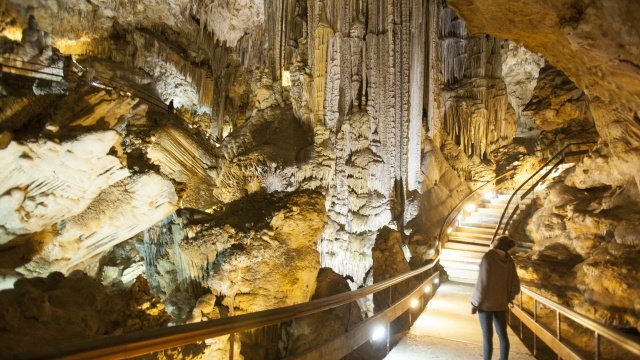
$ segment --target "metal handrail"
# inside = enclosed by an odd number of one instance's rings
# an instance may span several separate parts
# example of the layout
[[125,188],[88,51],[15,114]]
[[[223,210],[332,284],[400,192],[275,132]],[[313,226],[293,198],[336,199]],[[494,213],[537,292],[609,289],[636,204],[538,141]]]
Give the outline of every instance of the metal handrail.
[[[452,223],[452,219],[454,219],[459,214],[461,210],[463,205],[471,198],[477,195],[479,191],[489,184],[494,182],[513,173],[515,171],[511,170],[493,179],[486,182],[466,196],[466,197],[455,206],[451,209],[445,218],[441,226],[438,238],[439,243],[441,244],[444,233],[444,229],[448,227]],[[451,217],[451,216],[455,211],[455,216]],[[494,190],[498,190],[497,186]]]
[[[564,153],[570,146],[596,144],[596,142],[574,142],[566,145],[535,172],[514,191],[510,197],[502,213],[495,231],[490,242],[493,243],[499,232],[503,221],[513,199],[524,186],[528,183],[551,163],[562,155],[561,160],[550,168],[545,175],[544,175],[535,183],[531,187],[527,192],[520,197],[521,201],[532,192],[534,188],[538,186],[548,175],[549,173],[563,162],[565,158]],[[505,225],[503,229],[503,234],[507,232],[508,226]],[[516,210],[515,208],[508,218],[512,217]]]
[[26,358],[71,359],[109,359],[131,357],[185,345],[212,338],[289,321],[350,303],[366,296],[379,292],[408,279],[434,268],[439,261],[439,255],[433,262],[420,268],[363,288],[325,298],[285,307],[202,322],[157,329],[144,330],[126,334],[76,342],[37,350],[33,353],[25,354]]
[[[608,327],[540,295],[525,287],[521,287],[519,311],[512,312],[520,318],[521,332],[522,334],[522,323],[526,321],[527,324],[537,326],[538,328],[536,333],[543,336],[542,339],[557,352],[562,351],[565,357],[580,359],[580,357],[571,349],[561,342],[561,315],[571,319],[575,322],[594,332],[596,340],[595,349],[597,359],[600,352],[599,343],[599,337],[603,336],[619,346],[640,357],[640,342],[625,334],[617,330]],[[557,323],[557,334],[554,338],[537,322],[537,307],[538,301],[551,309],[556,311]],[[534,317],[532,318],[523,311],[522,298],[522,292],[534,299]],[[516,308],[511,309],[516,311]]]

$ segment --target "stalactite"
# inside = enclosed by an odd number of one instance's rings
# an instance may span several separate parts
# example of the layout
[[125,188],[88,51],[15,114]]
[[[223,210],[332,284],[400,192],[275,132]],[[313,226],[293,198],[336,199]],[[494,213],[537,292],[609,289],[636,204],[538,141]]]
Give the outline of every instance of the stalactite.
[[440,46],[440,59],[444,84],[444,121],[443,128],[448,135],[468,155],[486,158],[490,151],[511,141],[515,128],[514,120],[507,116],[508,102],[505,84],[502,80],[502,57],[501,50],[505,41],[497,38],[489,37],[468,37],[464,24],[450,8],[443,8],[440,12],[439,40]]
[[315,121],[324,122],[324,117],[325,111],[324,107],[325,97],[325,91],[327,74],[328,52],[329,39],[333,36],[333,32],[327,20],[323,9],[323,15],[318,23],[315,31],[314,68],[314,115]]

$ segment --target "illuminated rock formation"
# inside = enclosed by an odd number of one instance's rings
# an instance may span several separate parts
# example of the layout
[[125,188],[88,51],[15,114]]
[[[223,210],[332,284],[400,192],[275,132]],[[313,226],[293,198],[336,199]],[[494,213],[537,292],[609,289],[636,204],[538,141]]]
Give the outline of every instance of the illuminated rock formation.
[[41,346],[50,346],[66,342],[71,338],[80,339],[95,336],[127,333],[143,329],[159,328],[167,325],[170,319],[160,298],[152,295],[148,283],[143,277],[139,277],[129,289],[108,293],[103,285],[81,272],[75,272],[66,277],[60,273],[53,273],[45,278],[22,279],[17,282],[14,289],[0,292],[0,343],[3,349],[3,356],[27,356],[36,349],[28,344],[37,338]]
[[314,80],[313,105],[315,119],[324,123],[325,105],[325,91],[327,74],[328,60],[328,46],[329,40],[333,35],[333,31],[327,22],[323,7],[322,16],[316,27],[315,34],[315,52]]

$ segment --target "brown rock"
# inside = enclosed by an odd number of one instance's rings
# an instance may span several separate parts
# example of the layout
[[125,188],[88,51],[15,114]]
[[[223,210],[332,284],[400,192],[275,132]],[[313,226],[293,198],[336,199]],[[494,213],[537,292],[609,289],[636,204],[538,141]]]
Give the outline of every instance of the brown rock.
[[37,337],[39,346],[52,346],[92,336],[125,333],[143,329],[156,328],[166,326],[171,319],[165,311],[161,299],[152,295],[147,281],[140,275],[130,290],[124,290],[109,294],[101,283],[81,272],[74,272],[67,277],[60,273],[53,273],[46,278],[21,279],[16,282],[13,289],[0,291],[0,346],[3,350],[3,356],[11,357],[20,354],[27,354],[32,349],[33,339]]

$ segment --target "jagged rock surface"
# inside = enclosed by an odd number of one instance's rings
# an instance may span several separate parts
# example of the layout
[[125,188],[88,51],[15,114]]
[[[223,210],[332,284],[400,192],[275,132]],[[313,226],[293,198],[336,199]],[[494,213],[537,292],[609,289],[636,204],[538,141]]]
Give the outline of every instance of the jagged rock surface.
[[523,114],[529,114],[535,122],[536,129],[543,130],[538,139],[538,147],[543,151],[543,155],[552,156],[566,144],[573,142],[597,141],[599,137],[595,127],[590,109],[588,96],[581,90],[559,70],[549,64],[540,70],[540,75],[531,100],[523,110]]
[[20,354],[28,354],[35,337],[41,346],[52,346],[66,341],[70,338],[78,339],[101,335],[117,334],[166,326],[170,320],[161,299],[152,295],[147,281],[139,276],[130,289],[108,294],[104,286],[92,278],[80,272],[75,272],[66,277],[60,273],[53,273],[45,278],[22,279],[18,281],[13,289],[0,292],[0,343],[3,349],[3,356],[11,357]]
[[[334,337],[344,333],[348,328],[352,328],[358,324],[362,319],[359,306],[355,303],[350,304],[325,311],[321,313],[312,315],[299,319],[292,323],[289,329],[290,333],[288,354],[296,354],[321,344]],[[351,291],[350,287],[347,280],[329,268],[321,268],[318,273],[316,289],[311,300],[316,300],[346,292]],[[361,357],[366,358],[374,358],[370,344],[366,343],[353,353],[349,355],[348,359]]]
[[[614,155],[635,162],[640,156],[636,146],[640,143],[640,129],[637,112],[640,107],[640,92],[637,85],[640,80],[640,72],[633,59],[639,59],[637,44],[640,40],[640,33],[634,25],[640,18],[640,4],[632,0],[620,1],[600,0],[576,3],[568,0],[558,1],[550,5],[545,1],[529,0],[513,4],[507,0],[493,1],[450,0],[449,4],[466,22],[473,33],[484,33],[511,39],[526,46],[530,50],[541,54],[576,83],[577,87],[584,90],[590,99],[590,105],[596,126],[602,139],[608,142]],[[627,178],[640,182],[640,173],[636,169],[628,171]],[[493,21],[499,17],[504,21]]]
[[[290,193],[254,194],[224,205],[223,209],[215,212],[200,225],[187,225],[184,230],[185,237],[167,245],[165,250],[171,253],[173,264],[178,273],[178,281],[195,280],[225,298],[224,303],[231,309],[232,315],[269,309],[307,301],[313,293],[319,264],[319,254],[315,248],[326,223],[323,196],[317,192],[303,191]],[[158,279],[169,275],[163,270],[151,275]]]
[[[526,256],[534,261],[552,261],[571,264],[567,271],[572,275],[552,286],[554,276],[548,277],[537,275],[525,275],[525,281],[530,281],[529,285],[538,289],[547,288],[562,302],[567,302],[586,315],[613,326],[624,328],[638,328],[640,316],[634,304],[639,287],[632,262],[637,262],[638,237],[635,224],[640,220],[640,214],[637,209],[640,196],[634,181],[616,187],[602,186],[584,190],[567,185],[571,177],[579,177],[578,173],[571,170],[565,181],[563,176],[546,188],[540,196],[543,200],[529,222],[528,230],[535,241],[534,252]],[[561,294],[565,292],[560,284],[580,292],[581,296],[568,297]]]

